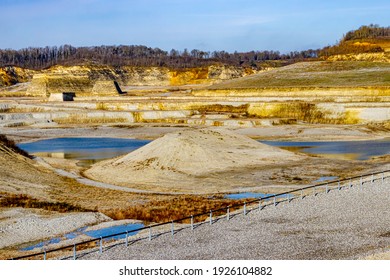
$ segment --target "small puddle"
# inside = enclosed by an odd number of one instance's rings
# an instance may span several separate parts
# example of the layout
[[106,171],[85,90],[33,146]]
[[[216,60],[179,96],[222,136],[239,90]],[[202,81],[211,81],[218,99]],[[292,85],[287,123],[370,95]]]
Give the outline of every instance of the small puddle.
[[315,183],[320,183],[328,181],[332,181],[337,179],[340,177],[334,176],[325,176],[321,177],[318,179],[312,182]]
[[[228,194],[223,198],[238,200],[238,199],[257,198],[262,198],[275,195],[276,194],[264,193],[245,192],[241,193]],[[277,197],[283,198],[287,198],[289,197],[286,193],[286,195],[281,195]],[[290,197],[294,197],[293,196],[291,193],[290,196]]]
[[[48,245],[60,243],[61,241],[74,239],[78,236],[82,235],[86,235],[93,238],[97,238],[128,231],[138,230],[144,227],[144,224],[138,223],[134,223],[136,224],[132,224],[118,225],[109,227],[95,230],[88,230],[87,231],[88,227],[83,227],[73,232],[65,234],[63,237],[58,237],[45,241],[40,242],[20,249],[22,251],[29,251],[37,248],[41,248]],[[125,238],[126,234],[122,234],[114,237],[109,238],[106,240],[116,240],[120,239]],[[135,231],[128,234],[128,236],[136,235],[139,231]]]
[[386,139],[373,140],[351,141],[312,141],[308,142],[304,141],[259,141],[259,142],[294,152],[300,152],[312,155],[319,155],[327,158],[349,160],[367,160],[373,157],[385,155],[390,153],[390,138],[384,138]]

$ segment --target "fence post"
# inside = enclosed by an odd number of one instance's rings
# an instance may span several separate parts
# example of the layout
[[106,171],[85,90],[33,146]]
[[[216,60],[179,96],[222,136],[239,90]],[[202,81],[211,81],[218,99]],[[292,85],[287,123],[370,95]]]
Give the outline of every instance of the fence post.
[[152,240],[151,227],[150,225],[149,227],[149,241],[151,241]]
[[384,172],[382,172],[382,184],[384,181]]
[[126,242],[126,247],[128,247],[128,231],[126,231],[126,239],[125,244]]
[[276,208],[276,196],[274,196],[274,205]]
[[290,199],[291,194],[288,194],[288,202],[289,204],[291,200]]
[[259,210],[262,210],[262,200],[260,197],[259,202]]
[[174,224],[172,220],[171,225],[171,234],[173,238],[174,235]]
[[361,175],[360,180],[360,187],[362,190],[363,184],[363,180]]
[[73,260],[76,260],[76,243],[74,243],[73,252]]
[[326,184],[326,193],[330,192],[329,191],[328,184]]
[[100,244],[99,253],[102,254],[102,237],[100,237]]
[[191,230],[194,230],[194,222],[193,215],[191,215]]
[[341,190],[340,183],[340,179],[338,182],[338,190],[340,191]]
[[229,222],[230,218],[230,206],[227,206],[227,219]]
[[351,178],[349,181],[349,189],[352,187]]
[[248,214],[247,213],[246,208],[246,202],[244,202],[244,215]]
[[301,189],[301,199],[303,199],[303,189]]
[[375,182],[374,181],[374,174],[372,174],[371,183]]
[[47,255],[45,247],[44,249],[44,260],[48,259],[47,258]]
[[212,210],[210,210],[210,225],[212,225]]
[[313,195],[316,196],[316,187],[314,185],[313,190]]

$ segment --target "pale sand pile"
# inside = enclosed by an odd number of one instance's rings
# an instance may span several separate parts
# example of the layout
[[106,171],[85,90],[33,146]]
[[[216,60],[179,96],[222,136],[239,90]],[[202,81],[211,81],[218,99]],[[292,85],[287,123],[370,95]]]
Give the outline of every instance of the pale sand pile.
[[[239,179],[240,175],[272,165],[301,160],[306,157],[274,147],[260,143],[248,137],[236,134],[230,131],[219,129],[189,129],[179,132],[169,133],[143,147],[124,156],[95,164],[83,174],[92,179],[121,186],[143,188],[158,191],[170,191],[189,192],[196,189],[196,192],[219,191],[225,191],[230,189],[234,186],[242,186],[243,180]],[[207,187],[204,191],[199,187]]]

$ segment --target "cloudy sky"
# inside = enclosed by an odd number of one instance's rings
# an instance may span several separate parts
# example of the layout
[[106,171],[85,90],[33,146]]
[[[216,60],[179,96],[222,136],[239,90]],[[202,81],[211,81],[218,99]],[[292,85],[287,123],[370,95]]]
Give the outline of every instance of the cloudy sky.
[[258,0],[0,0],[0,22],[1,32],[0,49],[9,48],[18,49],[31,46],[39,47],[69,44],[76,46],[121,45],[143,45],[160,48],[168,51],[173,48],[180,50],[187,49],[198,49],[206,51],[221,50],[232,51],[267,50],[278,50],[284,53],[290,51],[317,48],[336,43],[347,31],[372,23],[386,26],[390,26],[390,0],[310,0],[285,1],[281,0],[268,1]]

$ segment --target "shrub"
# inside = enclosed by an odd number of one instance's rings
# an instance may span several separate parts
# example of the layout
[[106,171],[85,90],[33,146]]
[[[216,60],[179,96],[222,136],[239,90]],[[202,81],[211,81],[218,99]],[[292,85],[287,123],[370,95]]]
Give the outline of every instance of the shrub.
[[34,208],[38,208],[52,211],[56,211],[61,213],[68,212],[81,212],[92,211],[96,212],[95,210],[91,210],[83,208],[79,206],[70,204],[66,202],[53,202],[41,201],[23,194],[15,195],[17,194],[12,194],[4,196],[0,199],[0,207],[13,207]]

